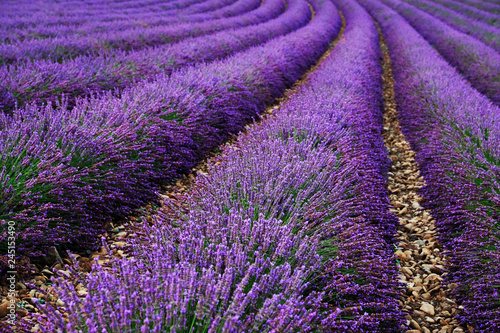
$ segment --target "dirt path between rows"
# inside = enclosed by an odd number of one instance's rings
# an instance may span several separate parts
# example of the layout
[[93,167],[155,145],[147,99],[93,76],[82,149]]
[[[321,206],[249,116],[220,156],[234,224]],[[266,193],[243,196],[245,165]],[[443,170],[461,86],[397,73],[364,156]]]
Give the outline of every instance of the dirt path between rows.
[[400,304],[407,313],[407,324],[411,327],[405,333],[458,333],[466,331],[453,319],[460,309],[454,301],[447,296],[448,291],[456,285],[443,285],[441,282],[446,274],[449,263],[448,257],[443,254],[443,249],[437,238],[438,231],[434,224],[434,220],[429,211],[422,208],[420,204],[424,199],[418,194],[418,189],[425,186],[425,182],[419,171],[419,167],[415,159],[415,154],[401,130],[398,111],[396,107],[394,87],[394,82],[388,49],[378,24],[377,26],[380,36],[380,42],[383,55],[383,70],[384,126],[382,135],[392,163],[388,181],[389,196],[392,206],[391,210],[399,219],[396,238],[398,242],[395,254],[399,263],[400,281],[406,286],[403,290]]

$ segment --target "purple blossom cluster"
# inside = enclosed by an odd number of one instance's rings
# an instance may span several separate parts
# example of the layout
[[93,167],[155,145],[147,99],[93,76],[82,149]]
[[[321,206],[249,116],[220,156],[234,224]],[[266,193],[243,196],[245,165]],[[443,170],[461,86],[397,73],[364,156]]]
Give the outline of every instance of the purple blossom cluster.
[[[88,35],[93,32],[104,31],[109,28],[121,29],[134,27],[158,25],[175,22],[175,17],[213,11],[229,2],[215,0],[200,2],[200,0],[184,0],[175,2],[166,3],[162,1],[137,1],[122,9],[103,4],[90,6],[88,2],[71,3],[41,2],[15,3],[9,7],[9,2],[2,5],[0,28],[0,38],[5,43],[11,43],[26,40],[47,38],[65,35],[78,34]],[[217,12],[221,13],[226,9],[222,8]]]
[[461,2],[489,13],[498,14],[500,14],[500,5],[495,1],[491,1],[471,0],[461,0]]
[[[21,24],[22,20],[12,22],[14,26],[20,25],[20,27],[7,26],[5,30],[0,32],[0,39],[9,44],[32,40],[37,40],[56,37],[75,38],[82,36],[88,36],[98,33],[107,33],[117,30],[123,30],[139,28],[149,28],[163,25],[180,24],[188,22],[199,22],[207,20],[239,15],[237,6],[232,4],[237,0],[213,0],[196,3],[200,0],[192,0],[193,7],[165,10],[164,6],[154,7],[149,12],[147,8],[135,9],[131,12],[114,14],[107,9],[101,13],[85,12],[77,16],[66,17],[63,24],[54,25],[52,20],[40,22],[33,24]],[[183,1],[182,4],[186,5],[189,1]],[[43,19],[48,18],[44,15]]]
[[[122,31],[114,29],[109,32],[98,33],[87,36],[65,36],[39,40],[33,40],[17,43],[0,45],[0,65],[30,61],[36,59],[49,59],[53,61],[61,61],[81,55],[94,54],[92,55],[110,53],[116,50],[134,50],[164,44],[177,42],[185,38],[206,34],[231,28],[239,27],[262,22],[261,17],[269,14],[267,9],[262,10],[262,0],[239,0],[231,6],[231,10],[226,10],[226,17],[211,20],[205,16],[205,21],[172,25],[162,25],[149,28],[140,27]],[[234,16],[234,15],[246,13],[243,18],[243,15]],[[210,12],[204,15],[210,16]],[[228,0],[218,0],[223,2]]]
[[222,61],[186,68],[169,76],[161,76],[124,90],[119,98],[110,93],[79,101],[71,110],[64,105],[39,107],[29,106],[10,115],[0,114],[0,218],[17,220],[20,243],[18,253],[32,256],[42,253],[47,246],[58,244],[62,247],[95,247],[95,238],[106,222],[123,216],[155,199],[159,185],[176,179],[193,168],[198,161],[230,135],[239,131],[270,103],[295,82],[320,56],[340,29],[341,19],[331,1],[313,2],[314,18],[303,28]]
[[424,206],[431,210],[440,232],[440,241],[450,254],[451,264],[445,283],[455,283],[459,286],[452,291],[458,302],[464,306],[464,313],[458,317],[462,324],[469,324],[479,332],[494,332],[500,330],[500,234],[499,230],[500,210],[500,132],[499,125],[500,109],[485,97],[472,88],[404,19],[391,9],[375,1],[361,0],[363,4],[379,22],[385,35],[391,56],[395,80],[396,99],[401,116],[402,129],[417,154],[417,160],[427,184],[421,191],[425,199]]
[[[211,161],[209,174],[196,179],[193,192],[182,198],[186,206],[182,211],[166,202],[164,209],[156,216],[154,226],[146,228],[146,238],[136,244],[136,259],[115,260],[111,273],[97,266],[86,282],[89,291],[86,297],[79,298],[72,285],[62,282],[62,296],[70,322],[65,323],[56,311],[47,308],[49,318],[44,331],[86,332],[264,332],[392,332],[401,330],[404,317],[397,303],[397,270],[389,244],[398,221],[388,210],[389,202],[385,185],[389,162],[380,134],[382,127],[381,100],[381,66],[378,34],[373,21],[359,5],[350,0],[337,0],[336,4],[345,16],[347,24],[345,33],[329,55],[307,78],[307,83],[296,88],[295,93],[259,125],[251,127],[232,144],[225,147],[222,155]],[[317,9],[313,22],[323,13]],[[330,24],[331,16],[323,23]]]
[[454,29],[433,16],[423,11],[400,0],[382,0],[383,3],[389,6],[404,17],[413,27],[419,33],[453,66],[457,68],[467,79],[475,89],[484,94],[499,106],[500,104],[500,54],[490,47],[470,36]]
[[[496,18],[494,22],[498,21],[499,27],[493,27],[475,18],[469,18],[461,14],[460,10],[454,11],[433,2],[425,0],[404,0],[408,3],[424,10],[457,30],[467,34],[475,38],[489,46],[498,52],[500,52],[500,16],[491,15]],[[485,14],[481,12],[481,16],[487,16],[482,14]]]
[[[3,83],[5,92],[0,101],[4,105],[3,111],[9,111],[16,105],[21,106],[28,102],[32,103],[53,102],[61,99],[63,94],[70,105],[78,97],[101,91],[112,90],[116,92],[145,79],[151,79],[160,74],[171,74],[174,70],[199,63],[217,60],[298,29],[310,20],[311,14],[306,0],[291,0],[283,14],[269,21],[243,28],[227,30],[214,34],[187,39],[181,42],[134,52],[117,52],[107,56],[96,57],[84,56],[60,64],[45,60],[36,61],[15,66],[0,68],[0,79]],[[285,3],[280,0],[268,0],[268,18],[272,18],[278,10],[284,11]]]
[[454,10],[456,12],[478,21],[483,22],[492,26],[496,28],[500,28],[500,19],[498,15],[499,13],[495,14],[475,8],[471,6],[464,3],[458,2],[451,0],[436,0],[435,2]]

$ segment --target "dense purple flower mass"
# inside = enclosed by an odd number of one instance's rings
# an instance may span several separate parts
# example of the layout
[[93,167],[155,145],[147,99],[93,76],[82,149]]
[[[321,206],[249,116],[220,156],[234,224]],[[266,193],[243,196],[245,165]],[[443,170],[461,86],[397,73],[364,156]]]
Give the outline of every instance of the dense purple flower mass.
[[462,2],[473,7],[480,9],[480,10],[499,15],[500,13],[500,5],[494,1],[468,0],[462,0]]
[[466,81],[414,30],[401,17],[387,7],[367,0],[361,1],[380,23],[385,33],[393,61],[396,95],[401,113],[403,130],[417,153],[417,158],[428,185],[424,188],[423,193],[441,231],[441,241],[450,252],[452,264],[447,280],[460,286],[455,291],[456,297],[464,304],[465,312],[461,317],[462,322],[473,324],[478,331],[491,332],[500,330],[500,295],[498,291],[500,284],[500,236],[498,222],[500,218],[500,132],[499,122],[500,109],[468,85]]
[[461,14],[466,16],[477,21],[483,22],[497,28],[500,28],[500,22],[498,14],[500,13],[493,13],[474,8],[475,7],[460,2],[456,2],[452,0],[436,0],[436,2],[455,11],[450,11],[451,13],[456,14]]
[[189,170],[209,151],[221,143],[231,133],[236,133],[288,87],[320,56],[340,27],[340,17],[331,3],[326,1],[316,6],[314,19],[303,28],[222,61],[191,67],[168,76],[164,75],[125,90],[117,97],[110,93],[79,101],[73,109],[64,105],[42,107],[31,106],[14,111],[12,115],[0,114],[0,149],[4,152],[0,165],[3,170],[0,179],[2,185],[0,197],[4,203],[1,207],[0,217],[19,220],[19,238],[23,240],[18,253],[39,253],[45,247],[53,244],[70,245],[78,241],[78,246],[92,243],[106,221],[125,215],[156,197],[157,185],[173,180]]
[[449,63],[455,67],[470,81],[472,86],[485,95],[498,105],[500,105],[500,54],[493,49],[476,39],[466,34],[460,32],[456,30],[429,14],[400,0],[382,0],[381,2],[391,7],[405,18],[425,39],[431,43]]
[[[187,23],[172,25],[160,25],[145,29],[140,27],[123,30],[115,29],[107,33],[99,33],[88,36],[84,35],[80,36],[55,37],[51,39],[33,40],[17,43],[0,45],[0,65],[21,62],[26,62],[35,59],[50,59],[54,61],[62,61],[79,55],[92,54],[106,54],[118,50],[137,50],[145,47],[177,42],[185,38],[202,35],[230,28],[239,27],[262,22],[262,16],[267,17],[268,9],[258,5],[263,1],[257,0],[241,0],[232,5],[236,7],[228,13],[229,18],[219,18],[193,23]],[[240,16],[233,16],[237,13],[241,13],[249,12]]]
[[35,304],[49,319],[40,323],[44,332],[403,332],[416,326],[409,317],[402,293],[411,294],[394,251],[400,232],[387,187],[394,149],[384,146],[384,100],[387,96],[387,66],[394,72],[396,107],[402,128],[427,186],[419,190],[437,228],[435,235],[448,254],[451,266],[443,267],[443,285],[456,285],[449,295],[455,303],[453,318],[476,332],[500,332],[500,54],[500,6],[489,0],[244,0],[21,0],[0,2],[0,277],[7,272],[9,221],[15,221],[16,259],[40,264],[50,248],[80,252],[99,249],[101,235],[139,208],[159,202],[159,191],[188,174],[211,153],[207,173],[201,173],[176,203],[164,196],[163,205],[144,227],[142,238],[135,240],[132,256],[112,260],[111,270],[95,262],[91,274],[79,276],[89,293],[79,294],[67,279],[58,281],[66,319],[50,304]]
[[[61,99],[63,95],[72,102],[80,95],[89,94],[93,92],[110,90],[117,91],[134,84],[141,80],[151,79],[160,74],[169,74],[177,69],[201,62],[213,61],[262,43],[295,30],[307,23],[311,15],[307,2],[303,1],[290,1],[285,12],[277,18],[255,25],[243,28],[227,30],[215,34],[193,38],[189,38],[181,42],[134,52],[116,52],[111,55],[95,57],[89,56],[78,57],[60,64],[45,60],[31,62],[14,67],[5,67],[0,72],[0,79],[8,92],[17,99],[18,106],[27,102],[37,102],[56,101]],[[272,18],[278,11],[284,11],[285,5],[283,1],[271,0],[265,3],[270,6],[267,19]],[[3,109],[7,111],[9,106],[13,106],[12,101],[7,100]]]
[[[315,332],[321,327],[326,331],[365,331],[382,332],[399,330],[403,316],[397,305],[396,269],[390,246],[396,220],[389,212],[385,176],[389,163],[379,134],[382,124],[380,67],[377,30],[367,14],[356,2],[336,1],[348,23],[341,40],[316,71],[309,75],[306,83],[267,120],[251,129],[212,163],[209,175],[198,179],[195,185],[199,190],[186,198],[187,208],[182,218],[167,213],[168,209],[156,217],[156,226],[145,233],[151,236],[137,245],[138,261],[124,260],[116,262],[112,275],[100,268],[89,279],[90,295],[80,302],[67,284],[64,298],[70,309],[70,321],[67,325],[53,313],[47,331],[59,328],[77,332],[84,321],[90,332],[99,332],[108,327],[113,332],[126,332],[135,327],[148,331],[187,331],[214,332],[220,330],[230,332],[290,331]],[[370,204],[364,206],[350,200],[351,194]]]
[[195,22],[240,14],[236,11],[234,6],[228,6],[236,1],[234,0],[225,1],[215,0],[201,2],[196,0],[165,3],[161,0],[155,3],[138,1],[130,4],[123,3],[120,9],[117,4],[109,3],[108,7],[104,4],[89,6],[59,6],[54,2],[44,2],[42,11],[39,3],[31,8],[32,2],[23,4],[20,12],[18,3],[12,9],[12,13],[7,10],[8,3],[4,4],[2,15],[3,20],[0,24],[0,38],[7,43],[15,43],[30,40],[37,40],[55,37],[83,36],[98,33],[134,28],[144,28],[184,22]]
[[[476,38],[497,51],[500,52],[500,17],[497,15],[491,15],[486,23],[480,20],[480,19],[488,16],[485,12],[477,13],[471,18],[462,15],[462,11],[469,12],[461,7],[458,7],[456,12],[445,7],[427,0],[404,0],[407,2],[433,15],[457,30]],[[445,6],[447,3],[460,4],[450,0],[443,0]],[[491,23],[493,27],[488,25],[487,22]]]

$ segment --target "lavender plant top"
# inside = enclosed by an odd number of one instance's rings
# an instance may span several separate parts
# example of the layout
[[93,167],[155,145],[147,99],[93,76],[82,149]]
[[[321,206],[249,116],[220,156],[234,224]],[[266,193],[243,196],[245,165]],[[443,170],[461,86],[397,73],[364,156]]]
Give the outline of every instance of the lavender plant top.
[[100,57],[84,56],[60,64],[43,60],[0,69],[0,79],[4,85],[4,99],[0,99],[4,112],[12,110],[15,105],[22,106],[27,102],[36,103],[59,101],[65,96],[69,104],[74,104],[77,97],[108,90],[117,92],[142,80],[153,78],[162,73],[171,74],[174,70],[201,62],[214,61],[288,33],[304,25],[310,18],[311,14],[306,0],[290,1],[284,14],[275,19],[271,19],[277,10],[285,11],[285,3],[280,0],[269,0],[268,17],[270,21],[248,27],[223,31],[212,35],[189,38],[177,44],[167,45],[130,53],[122,52]]
[[382,0],[382,2],[389,6],[403,16],[425,39],[431,43],[448,62],[455,67],[470,81],[472,86],[485,95],[498,105],[500,105],[500,55],[496,51],[468,35],[458,32],[441,21],[419,9],[405,3],[399,0]]
[[335,1],[345,14],[348,25],[343,39],[324,62],[280,109],[260,126],[252,128],[233,145],[227,147],[222,158],[213,162],[209,176],[197,179],[198,191],[185,198],[186,211],[164,209],[156,218],[156,226],[147,230],[149,237],[136,247],[138,260],[116,261],[114,270],[109,273],[98,267],[88,280],[89,295],[80,300],[72,287],[66,284],[63,294],[69,313],[69,323],[65,324],[55,312],[49,312],[49,324],[43,329],[48,332],[58,329],[78,333],[84,322],[89,332],[130,332],[134,331],[149,332],[263,332],[338,332],[355,331],[386,332],[399,330],[403,317],[397,306],[396,268],[391,263],[392,255],[384,236],[394,232],[395,218],[388,213],[388,201],[384,184],[388,161],[381,142],[380,75],[378,36],[373,22],[366,13],[351,0]]
[[500,4],[496,3],[493,3],[489,1],[473,0],[462,0],[462,2],[466,4],[487,12],[496,14],[500,14]]
[[[476,19],[470,19],[462,15],[458,12],[451,10],[439,5],[426,0],[404,0],[410,4],[420,8],[433,15],[457,30],[465,33],[479,40],[492,48],[498,52],[500,52],[500,29],[492,27]],[[500,15],[495,18],[500,23]]]
[[[34,15],[26,19],[38,19],[30,23],[20,19],[11,19],[13,24],[3,27],[0,23],[0,39],[5,43],[10,44],[30,40],[37,40],[56,37],[75,38],[92,35],[96,33],[106,33],[136,28],[149,28],[161,25],[178,24],[189,22],[196,22],[233,16],[240,14],[237,4],[232,5],[236,0],[210,0],[191,6],[186,9],[181,8],[172,10],[165,10],[166,5],[161,5],[161,10],[154,6],[152,11],[148,10],[150,6],[141,7],[139,11],[135,8],[133,12],[121,14],[116,14],[107,10],[100,12],[91,11],[77,13],[77,16],[65,17],[63,23],[55,24],[58,18],[50,20],[50,13],[41,17]],[[23,6],[19,6],[18,11],[24,10]],[[183,1],[184,5],[188,5],[188,1]]]
[[136,50],[150,46],[169,43],[173,43],[190,36],[196,36],[222,30],[231,27],[243,26],[257,22],[262,22],[258,19],[267,12],[260,10],[262,1],[258,0],[240,0],[233,5],[232,15],[246,13],[245,17],[224,18],[195,23],[187,23],[175,26],[171,25],[153,27],[148,29],[144,27],[122,31],[114,31],[107,33],[96,34],[74,38],[72,36],[40,40],[28,41],[20,43],[0,45],[0,64],[7,64],[22,61],[29,61],[35,59],[50,59],[54,61],[60,61],[84,54],[98,54],[109,53],[117,49],[126,50]]
[[458,318],[464,324],[471,324],[477,331],[491,332],[500,330],[500,297],[497,289],[500,284],[500,238],[498,221],[500,220],[499,151],[500,130],[499,125],[500,109],[475,90],[400,16],[392,10],[378,2],[363,0],[363,4],[380,23],[387,40],[392,59],[396,85],[396,98],[402,118],[401,122],[404,133],[417,153],[417,160],[428,185],[421,192],[426,201],[425,206],[430,209],[440,230],[440,240],[447,250],[451,252],[452,267],[444,283],[458,283],[454,295],[465,308],[464,314]]
[[122,8],[110,5],[113,3],[94,5],[83,2],[76,3],[38,2],[7,2],[2,5],[2,9],[0,27],[2,30],[57,26],[67,26],[75,28],[79,25],[90,23],[90,21],[105,22],[120,20],[140,19],[145,17],[145,15],[158,16],[172,16],[201,13],[209,11],[213,11],[219,8],[235,2],[236,0],[221,1],[215,0],[206,1],[192,0],[173,1],[168,3],[162,0],[155,1],[137,1],[132,4],[123,3]]
[[486,23],[496,28],[500,28],[500,13],[496,14],[477,9],[469,5],[451,0],[436,0],[437,3],[441,4],[446,7],[450,8],[461,14],[478,21]]
[[158,185],[175,179],[192,168],[205,154],[218,145],[231,133],[236,133],[288,87],[318,59],[340,28],[340,18],[330,1],[322,1],[318,4],[314,3],[315,15],[308,25],[296,31],[222,61],[196,66],[124,90],[120,97],[107,94],[82,101],[70,110],[63,106],[38,108],[31,106],[19,110],[12,116],[0,115],[0,150],[1,218],[18,220],[19,230],[18,238],[23,241],[17,253],[30,255],[42,252],[45,247],[55,243],[65,246],[92,246],[105,221],[124,216],[154,198]]

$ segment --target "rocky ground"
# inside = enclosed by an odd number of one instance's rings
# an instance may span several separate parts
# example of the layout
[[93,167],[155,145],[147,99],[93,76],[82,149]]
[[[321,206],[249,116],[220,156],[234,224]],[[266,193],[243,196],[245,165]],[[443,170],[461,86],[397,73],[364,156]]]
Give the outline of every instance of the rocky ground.
[[[437,238],[438,231],[435,226],[432,215],[420,205],[423,199],[418,193],[418,189],[425,186],[425,182],[419,171],[419,167],[415,159],[415,153],[411,148],[400,128],[398,112],[396,107],[394,89],[394,83],[387,46],[382,38],[381,42],[383,54],[384,109],[384,129],[382,134],[392,162],[388,183],[390,194],[389,198],[393,207],[392,210],[400,220],[396,237],[399,242],[395,254],[399,263],[400,275],[400,280],[405,286],[400,304],[407,312],[408,325],[412,328],[405,333],[456,333],[465,332],[464,328],[460,327],[453,318],[461,308],[454,301],[447,296],[447,292],[457,286],[442,284],[449,262]],[[473,328],[467,328],[471,333]]]

